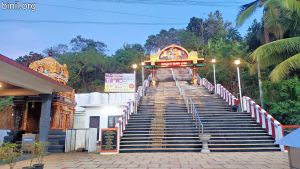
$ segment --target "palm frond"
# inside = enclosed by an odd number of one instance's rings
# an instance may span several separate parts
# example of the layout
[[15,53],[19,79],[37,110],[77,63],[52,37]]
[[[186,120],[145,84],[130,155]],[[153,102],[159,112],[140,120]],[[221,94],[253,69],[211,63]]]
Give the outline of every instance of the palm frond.
[[252,2],[241,6],[240,9],[240,10],[236,19],[236,22],[237,26],[241,26],[256,10],[260,5],[261,0],[256,0]]
[[270,0],[266,2],[265,7],[265,12],[263,16],[264,24],[264,26],[267,30],[275,35],[277,39],[282,39],[284,31],[283,26],[282,28],[282,23],[280,22],[281,16],[280,18],[281,12],[281,10],[278,4],[277,0],[273,3],[271,3],[269,2],[274,0]]
[[300,37],[294,37],[292,38],[288,38],[271,42],[261,46],[254,51],[250,56],[251,59],[255,60],[259,60],[260,66],[262,69],[271,65],[275,65],[278,64],[291,56],[296,55],[294,54],[300,53]]
[[282,6],[283,7],[290,11],[296,12],[299,17],[300,15],[300,1],[298,0],[282,0],[280,1]]
[[275,67],[271,73],[270,76],[271,81],[276,82],[277,82],[283,79],[294,70],[300,69],[300,53],[297,54],[287,59]]

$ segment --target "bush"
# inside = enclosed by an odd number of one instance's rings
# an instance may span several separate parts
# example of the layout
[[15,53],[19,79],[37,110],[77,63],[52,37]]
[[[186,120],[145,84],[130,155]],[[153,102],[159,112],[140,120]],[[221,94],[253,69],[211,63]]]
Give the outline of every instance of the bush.
[[10,167],[10,169],[13,169],[17,161],[17,158],[22,154],[18,151],[17,147],[17,144],[13,143],[4,143],[0,148],[0,160],[4,162],[4,163],[8,163]]
[[265,102],[267,109],[274,117],[276,119],[282,123],[283,124],[296,124],[300,125],[300,82],[298,78],[292,78],[294,79],[286,80],[282,81],[278,83],[266,82],[264,82],[263,86],[265,93]]

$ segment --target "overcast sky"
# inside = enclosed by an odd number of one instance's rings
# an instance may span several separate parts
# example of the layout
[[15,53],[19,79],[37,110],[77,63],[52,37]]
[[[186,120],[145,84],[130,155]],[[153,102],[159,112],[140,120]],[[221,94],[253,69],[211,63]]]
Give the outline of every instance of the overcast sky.
[[[234,23],[240,5],[252,1],[246,0],[189,0],[183,1],[179,4],[169,0],[86,0],[26,0],[27,3],[35,3],[35,11],[29,10],[9,10],[5,9],[5,3],[9,2],[13,3],[16,1],[8,0],[3,0],[1,5],[0,12],[0,53],[6,56],[14,59],[20,56],[27,54],[31,51],[41,53],[45,48],[57,45],[58,43],[68,44],[71,39],[77,35],[81,35],[86,38],[91,38],[106,43],[108,47],[108,54],[112,54],[118,49],[122,47],[124,43],[139,43],[143,45],[148,36],[152,34],[157,34],[161,29],[178,28],[185,28],[191,17],[206,17],[210,11],[220,10],[225,20],[230,21]],[[253,17],[248,20],[246,24],[238,29],[243,36],[254,18],[261,20],[261,10],[255,13]],[[24,5],[25,1],[19,1],[19,4]],[[30,22],[32,21],[44,21],[42,22]]]

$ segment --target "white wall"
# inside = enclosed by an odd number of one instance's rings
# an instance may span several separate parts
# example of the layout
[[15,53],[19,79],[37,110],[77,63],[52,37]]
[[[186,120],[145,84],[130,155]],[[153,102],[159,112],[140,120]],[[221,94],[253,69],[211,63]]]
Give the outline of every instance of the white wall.
[[85,111],[83,112],[75,112],[74,121],[74,128],[89,128],[90,115],[91,116],[100,116],[100,123],[99,128],[107,128],[108,126],[108,116],[112,116],[123,115],[123,111],[125,107],[126,106],[118,105],[120,106],[106,105],[108,106],[103,105],[105,106],[89,107],[85,107]]
[[108,126],[108,116],[112,116],[123,115],[123,111],[125,107],[125,106],[130,99],[133,100],[134,98],[134,93],[99,93],[95,92],[93,93],[76,94],[75,97],[77,104],[75,113],[74,118],[74,128],[89,128],[89,124],[90,116],[100,116],[100,128],[107,128]]

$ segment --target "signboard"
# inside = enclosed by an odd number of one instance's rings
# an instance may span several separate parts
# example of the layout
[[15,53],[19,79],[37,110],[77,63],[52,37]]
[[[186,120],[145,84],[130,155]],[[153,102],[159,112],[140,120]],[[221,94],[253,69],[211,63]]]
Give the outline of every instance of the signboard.
[[128,93],[135,92],[135,78],[134,74],[114,74],[106,73],[105,76],[105,92],[117,92]]
[[162,67],[180,67],[193,66],[193,61],[191,60],[187,60],[183,61],[168,61],[162,62],[161,61],[159,62],[154,63],[157,65],[155,66]]
[[118,129],[116,128],[102,128],[101,131],[101,148],[100,153],[104,154],[107,153],[118,153]]

